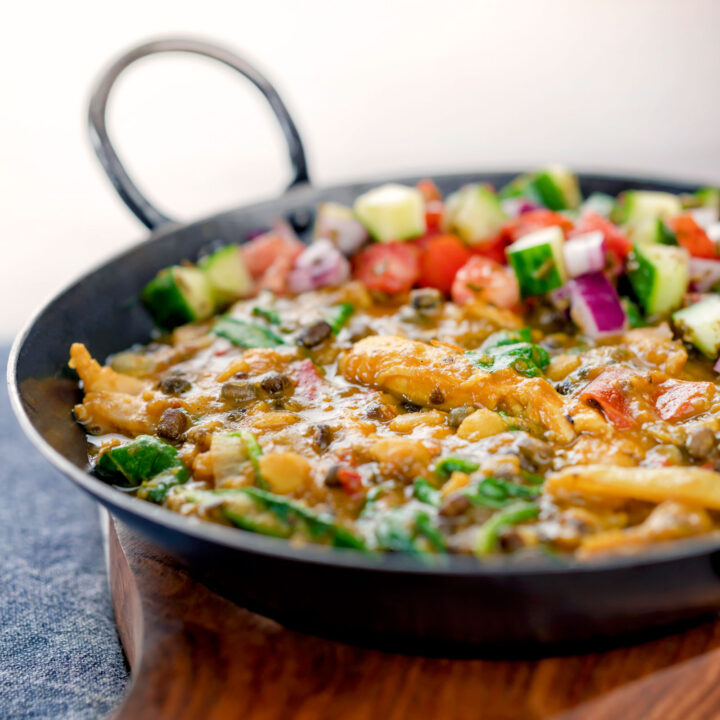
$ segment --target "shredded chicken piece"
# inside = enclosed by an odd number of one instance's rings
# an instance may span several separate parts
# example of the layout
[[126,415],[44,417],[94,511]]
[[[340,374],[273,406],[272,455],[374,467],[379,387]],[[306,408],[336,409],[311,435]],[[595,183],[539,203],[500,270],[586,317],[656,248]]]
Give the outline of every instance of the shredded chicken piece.
[[524,417],[541,426],[557,441],[567,443],[574,439],[575,432],[565,413],[563,399],[545,378],[525,378],[513,370],[507,369],[492,373],[481,370],[463,355],[443,348],[393,335],[368,337],[355,344],[339,361],[339,369],[347,380],[376,387],[420,405],[446,409],[468,405],[482,405],[492,410],[502,409],[510,415]]
[[135,396],[140,394],[152,384],[150,382],[139,378],[119,373],[108,366],[101,366],[91,355],[83,343],[75,343],[71,345],[69,367],[75,369],[83,382],[85,393],[103,392],[122,393]]

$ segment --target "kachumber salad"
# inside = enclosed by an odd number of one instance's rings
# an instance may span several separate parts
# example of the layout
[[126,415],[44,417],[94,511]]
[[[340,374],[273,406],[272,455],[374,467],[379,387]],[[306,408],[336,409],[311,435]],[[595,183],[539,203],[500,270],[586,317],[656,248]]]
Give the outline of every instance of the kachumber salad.
[[433,182],[378,187],[358,197],[352,208],[326,202],[317,207],[312,243],[304,244],[283,221],[243,243],[224,246],[191,263],[165,268],[145,287],[141,299],[165,334],[146,346],[118,353],[101,367],[81,343],[71,346],[71,362],[82,382],[84,397],[74,416],[87,429],[94,472],[143,499],[179,513],[265,535],[350,548],[418,553],[475,553],[553,552],[589,558],[717,531],[720,526],[720,402],[715,365],[720,349],[720,191],[709,188],[685,195],[640,190],[582,198],[575,175],[558,166],[521,176],[499,191],[483,183],[464,186],[443,199]]

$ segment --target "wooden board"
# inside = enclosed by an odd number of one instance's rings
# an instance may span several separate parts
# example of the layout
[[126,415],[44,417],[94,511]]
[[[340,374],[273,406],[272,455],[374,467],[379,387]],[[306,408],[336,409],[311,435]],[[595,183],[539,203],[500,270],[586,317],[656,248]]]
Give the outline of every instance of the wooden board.
[[118,523],[109,522],[108,544],[111,590],[119,634],[132,670],[132,684],[114,718],[121,720],[321,719],[364,720],[442,719],[525,720],[552,718],[559,720],[707,720],[720,718],[720,620],[639,645],[604,652],[560,658],[552,657],[527,662],[434,659],[376,652],[299,634],[241,608],[196,583],[161,552]]

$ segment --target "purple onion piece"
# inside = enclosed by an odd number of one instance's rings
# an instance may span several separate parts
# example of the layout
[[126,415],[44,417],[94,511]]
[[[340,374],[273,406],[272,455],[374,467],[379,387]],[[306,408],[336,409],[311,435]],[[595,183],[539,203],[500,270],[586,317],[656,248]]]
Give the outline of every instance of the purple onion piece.
[[350,272],[350,264],[342,254],[329,240],[321,238],[309,245],[296,259],[295,264],[288,277],[288,287],[291,292],[297,293],[332,285],[337,285],[348,279]]
[[595,272],[575,278],[568,283],[571,295],[571,317],[586,336],[595,339],[620,332],[626,328],[627,320],[626,315],[616,291],[613,285],[603,273]]
[[715,371],[720,373],[720,358],[718,358],[718,359],[713,367],[713,368]]

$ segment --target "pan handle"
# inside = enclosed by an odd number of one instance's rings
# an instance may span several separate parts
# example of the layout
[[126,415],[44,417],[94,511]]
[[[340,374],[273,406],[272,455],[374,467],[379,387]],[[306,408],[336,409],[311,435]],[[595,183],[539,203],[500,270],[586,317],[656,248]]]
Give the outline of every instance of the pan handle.
[[89,106],[88,117],[90,138],[97,157],[119,195],[134,214],[151,230],[173,221],[150,202],[139,189],[126,171],[107,133],[106,118],[107,103],[112,87],[121,73],[134,62],[144,57],[158,53],[179,52],[197,54],[217,60],[241,73],[257,87],[270,105],[280,125],[288,146],[289,155],[294,175],[289,187],[310,182],[305,154],[299,133],[285,105],[274,87],[256,68],[227,48],[201,40],[187,37],[166,37],[136,46],[121,56],[106,70],[93,91]]

